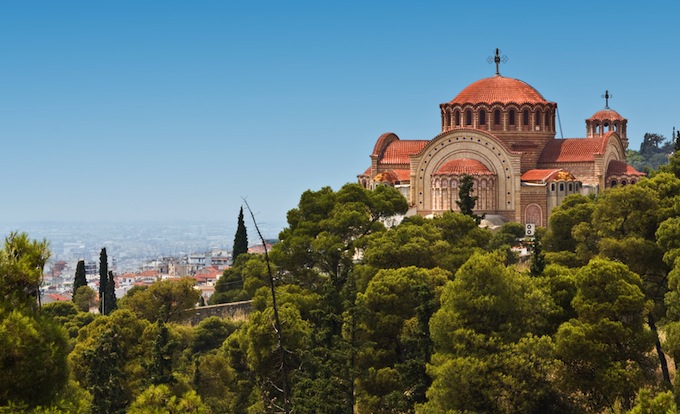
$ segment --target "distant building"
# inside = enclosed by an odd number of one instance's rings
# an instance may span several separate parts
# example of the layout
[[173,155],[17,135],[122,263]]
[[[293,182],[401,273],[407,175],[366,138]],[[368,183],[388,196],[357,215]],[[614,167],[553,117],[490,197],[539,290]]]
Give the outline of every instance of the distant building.
[[372,165],[357,178],[366,189],[380,185],[390,185],[400,190],[411,206],[410,214],[426,215],[459,210],[457,205],[460,181],[465,174],[474,178],[474,195],[478,197],[474,212],[500,216],[507,220],[546,226],[551,211],[568,195],[597,193],[608,187],[635,183],[644,175],[626,163],[627,119],[609,107],[607,94],[604,108],[585,120],[585,138],[555,139],[557,104],[547,100],[532,86],[520,80],[501,76],[498,69],[499,57],[496,53],[497,72],[495,76],[479,80],[467,86],[451,101],[440,105],[442,133],[429,140],[401,140],[395,133],[385,133],[379,137],[370,156]]

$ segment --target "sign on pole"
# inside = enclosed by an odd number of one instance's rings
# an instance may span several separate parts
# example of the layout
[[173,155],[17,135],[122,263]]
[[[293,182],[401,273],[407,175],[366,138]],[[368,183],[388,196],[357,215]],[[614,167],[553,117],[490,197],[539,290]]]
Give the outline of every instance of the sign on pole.
[[531,223],[527,223],[526,225],[525,223],[525,236],[528,237],[534,237],[535,229],[535,224]]

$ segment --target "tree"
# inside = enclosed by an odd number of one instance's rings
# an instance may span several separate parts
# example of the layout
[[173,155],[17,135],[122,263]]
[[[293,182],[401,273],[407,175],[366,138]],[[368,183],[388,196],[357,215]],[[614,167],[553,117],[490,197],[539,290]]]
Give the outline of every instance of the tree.
[[10,402],[24,404],[31,408],[37,405],[49,405],[66,385],[68,378],[68,370],[66,362],[69,346],[66,334],[63,328],[46,315],[44,316],[17,309],[11,310],[0,310],[0,406],[6,405]]
[[541,241],[537,238],[535,238],[532,244],[531,258],[531,262],[530,271],[532,276],[538,276],[542,274],[545,268],[545,256],[542,250]]
[[100,314],[105,315],[107,314],[106,310],[108,309],[105,304],[107,297],[106,289],[108,282],[108,259],[107,255],[106,248],[102,248],[100,252],[99,275],[99,290],[100,304],[99,308]]
[[243,208],[242,206],[239,211],[237,229],[235,234],[232,255],[232,263],[235,263],[237,258],[241,254],[248,252],[248,241],[247,232],[244,221]]
[[181,279],[156,281],[144,290],[138,291],[132,296],[126,296],[121,299],[119,307],[122,309],[128,309],[133,312],[140,318],[153,322],[160,320],[163,322],[176,321],[181,321],[185,316],[183,312],[194,307],[199,302],[200,292],[194,289],[195,280],[191,278],[186,277]]
[[151,385],[140,394],[131,405],[127,412],[131,414],[163,413],[172,414],[210,414],[211,409],[202,402],[200,397],[195,391],[191,390],[186,392],[179,397],[173,394],[169,387],[164,384],[159,385]]
[[441,296],[441,307],[430,320],[430,332],[435,352],[426,370],[433,380],[427,394],[428,401],[416,411],[423,413],[464,412],[570,412],[565,407],[565,399],[555,384],[555,374],[559,363],[553,356],[554,345],[550,337],[544,334],[550,333],[549,315],[555,311],[555,304],[543,289],[541,281],[504,266],[501,251],[488,254],[474,254],[457,272],[454,279],[445,286]]
[[95,410],[104,410],[109,409],[113,412],[122,410],[133,400],[135,395],[148,384],[149,375],[144,362],[148,360],[153,341],[153,331],[149,329],[150,323],[137,317],[130,311],[122,309],[107,316],[100,316],[79,331],[78,338],[69,359],[74,379],[90,391],[94,398]]
[[38,304],[39,288],[43,279],[43,269],[50,256],[47,241],[31,241],[26,233],[12,232],[5,240],[3,248],[0,252],[0,296],[7,308],[24,307],[35,310]]
[[158,319],[155,327],[157,332],[153,344],[151,355],[151,360],[147,370],[149,374],[149,382],[154,385],[167,384],[174,384],[176,381],[172,374],[172,354],[173,350],[178,344],[170,338],[169,331],[165,323]]
[[357,356],[357,364],[359,372],[357,405],[360,413],[403,412],[412,411],[415,404],[425,402],[425,393],[430,383],[424,369],[432,354],[432,343],[429,333],[429,319],[437,309],[442,286],[448,281],[450,274],[440,269],[425,270],[414,267],[405,267],[398,269],[383,269],[372,279],[364,293],[357,296],[359,318],[357,332],[363,345]]
[[105,307],[106,305],[105,313],[107,315],[117,309],[117,299],[115,293],[115,283],[112,271],[108,271],[108,277],[107,282],[105,290]]
[[565,389],[570,390],[584,397],[582,403],[596,412],[613,405],[615,400],[620,399],[626,407],[630,407],[638,389],[650,380],[654,367],[650,362],[650,355],[654,342],[654,333],[645,328],[645,313],[649,305],[642,290],[642,281],[638,275],[632,272],[623,264],[602,259],[595,259],[576,273],[577,294],[572,302],[578,317],[561,325],[556,335],[556,353],[565,366],[559,375]]
[[478,199],[478,196],[473,196],[471,195],[474,190],[474,180],[472,176],[465,174],[461,180],[459,192],[459,199],[456,203],[460,209],[461,213],[474,218],[478,225],[484,217],[484,213],[480,216],[475,214],[473,210]]
[[40,312],[37,301],[45,263],[50,255],[46,241],[40,242],[30,240],[27,234],[12,232],[5,240],[4,245],[0,252],[0,339],[0,407],[11,403],[32,408],[38,405],[50,405],[67,386],[68,372],[66,361],[69,345],[65,330],[55,322],[51,316]]
[[219,348],[229,335],[230,335],[236,330],[237,326],[235,322],[222,319],[216,316],[212,316],[203,320],[195,327],[191,349],[194,354],[203,353]]
[[87,286],[86,273],[85,268],[85,264],[84,260],[80,260],[77,264],[74,281],[73,288],[73,301],[75,302],[76,297],[76,293],[79,288],[83,286]]
[[73,301],[76,306],[80,311],[84,312],[88,312],[91,307],[95,306],[96,302],[96,293],[93,289],[86,285],[80,287],[74,294]]

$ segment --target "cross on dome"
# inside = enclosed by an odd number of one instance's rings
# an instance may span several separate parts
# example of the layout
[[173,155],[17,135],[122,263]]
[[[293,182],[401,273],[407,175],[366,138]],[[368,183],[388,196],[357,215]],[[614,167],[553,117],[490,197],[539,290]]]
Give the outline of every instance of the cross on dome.
[[613,95],[610,95],[608,91],[609,90],[606,90],[604,95],[601,97],[605,99],[605,109],[610,109],[608,105],[608,102],[609,98],[613,98]]
[[486,61],[490,64],[493,60],[496,66],[496,75],[500,77],[499,67],[500,63],[506,63],[508,60],[507,56],[503,55],[503,56],[500,55],[500,51],[497,47],[495,50],[495,56],[493,57],[489,56]]

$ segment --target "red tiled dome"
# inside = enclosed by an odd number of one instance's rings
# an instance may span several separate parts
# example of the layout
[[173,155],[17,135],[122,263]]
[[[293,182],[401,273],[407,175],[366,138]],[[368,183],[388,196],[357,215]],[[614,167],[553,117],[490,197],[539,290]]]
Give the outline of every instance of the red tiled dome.
[[527,103],[533,104],[540,103],[548,103],[539,92],[527,83],[517,79],[496,75],[496,76],[479,80],[469,85],[452,100],[449,104],[484,103],[490,104],[497,103],[503,104],[512,103],[522,104]]
[[589,120],[611,121],[622,120],[627,120],[622,117],[619,113],[611,109],[607,108],[599,111],[594,114]]
[[447,162],[434,174],[459,174],[482,175],[494,174],[483,164],[476,160],[464,158],[459,158]]

